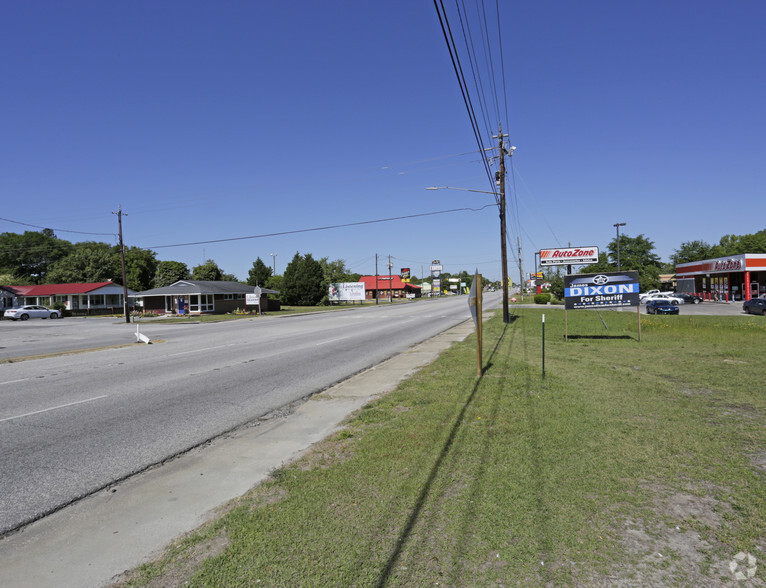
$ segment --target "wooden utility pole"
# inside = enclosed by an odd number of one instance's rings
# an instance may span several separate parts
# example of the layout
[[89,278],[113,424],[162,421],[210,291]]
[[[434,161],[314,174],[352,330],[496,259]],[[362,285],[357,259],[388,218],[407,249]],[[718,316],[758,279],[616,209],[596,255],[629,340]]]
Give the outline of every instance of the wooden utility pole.
[[506,205],[505,182],[505,151],[503,138],[509,136],[502,133],[502,127],[500,124],[498,137],[499,143],[499,168],[498,177],[500,192],[500,209],[501,241],[502,287],[503,299],[502,303],[503,313],[503,323],[510,323],[509,311],[508,284],[507,258],[506,235]]
[[121,265],[122,274],[123,296],[123,309],[126,323],[130,323],[130,317],[128,309],[128,301],[126,279],[125,257],[123,240],[122,219],[123,214],[121,210],[121,205],[118,206],[118,211],[112,213],[117,215],[118,219],[118,229]]

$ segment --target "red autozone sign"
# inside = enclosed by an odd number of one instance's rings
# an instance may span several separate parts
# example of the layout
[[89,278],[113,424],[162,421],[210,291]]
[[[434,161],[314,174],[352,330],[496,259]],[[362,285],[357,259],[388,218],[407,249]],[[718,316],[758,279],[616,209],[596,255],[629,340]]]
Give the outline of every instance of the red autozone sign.
[[540,265],[546,265],[584,264],[598,263],[599,253],[598,247],[576,247],[552,249],[544,249],[540,251]]

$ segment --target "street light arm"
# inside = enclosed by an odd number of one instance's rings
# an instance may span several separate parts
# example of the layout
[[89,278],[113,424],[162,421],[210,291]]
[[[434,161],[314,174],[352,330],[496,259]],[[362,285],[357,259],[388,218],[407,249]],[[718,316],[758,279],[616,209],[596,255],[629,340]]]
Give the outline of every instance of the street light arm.
[[447,189],[464,191],[480,193],[493,195],[497,196],[497,192],[484,191],[480,190],[472,189],[461,188],[457,187],[442,186],[440,187],[427,187],[426,190],[432,190]]

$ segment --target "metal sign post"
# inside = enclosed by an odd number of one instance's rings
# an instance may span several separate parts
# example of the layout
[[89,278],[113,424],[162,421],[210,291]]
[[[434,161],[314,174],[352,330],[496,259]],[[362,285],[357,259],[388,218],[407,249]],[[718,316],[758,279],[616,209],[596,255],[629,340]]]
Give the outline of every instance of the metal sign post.
[[476,271],[472,285],[469,292],[468,301],[469,308],[476,327],[477,335],[477,377],[481,377],[483,364],[482,357],[482,280],[481,275]]

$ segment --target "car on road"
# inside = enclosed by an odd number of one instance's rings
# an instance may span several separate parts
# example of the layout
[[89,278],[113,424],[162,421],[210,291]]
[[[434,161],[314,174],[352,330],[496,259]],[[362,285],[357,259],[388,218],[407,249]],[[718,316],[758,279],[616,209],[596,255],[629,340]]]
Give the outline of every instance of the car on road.
[[26,305],[21,307],[8,309],[4,311],[4,318],[14,320],[14,321],[19,320],[25,321],[31,318],[37,318],[48,319],[46,318],[56,319],[61,318],[61,313],[59,310],[51,309],[43,306],[33,305]]
[[755,314],[766,315],[766,298],[753,298],[750,300],[748,300],[743,303],[743,311],[747,314]]
[[679,314],[679,310],[678,305],[665,298],[658,298],[656,297],[649,300],[646,305],[646,310],[647,314]]
[[698,304],[703,301],[703,298],[694,294],[684,293],[675,293],[673,296],[684,299],[684,303],[689,303]]
[[679,297],[673,293],[665,292],[661,293],[655,293],[647,296],[639,300],[642,303],[647,303],[652,300],[657,299],[663,299],[677,305],[682,304],[685,302],[683,298]]

